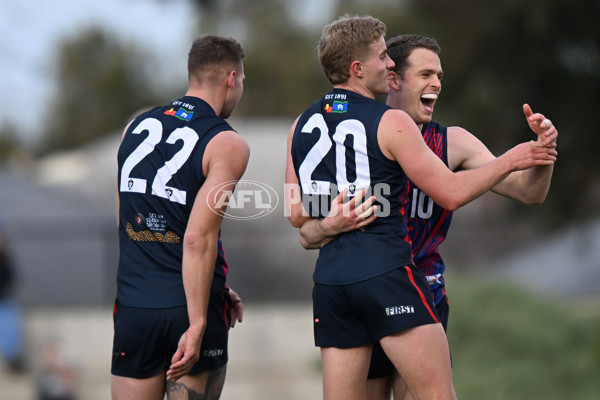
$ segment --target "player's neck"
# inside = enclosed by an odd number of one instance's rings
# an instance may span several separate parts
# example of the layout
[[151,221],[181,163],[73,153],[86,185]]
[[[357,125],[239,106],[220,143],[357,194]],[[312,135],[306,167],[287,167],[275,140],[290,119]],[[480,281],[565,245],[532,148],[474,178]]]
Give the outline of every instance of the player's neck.
[[351,82],[352,81],[348,81],[342,84],[334,85],[334,88],[347,90],[352,91],[366,97],[370,98],[375,99],[375,94],[363,85]]
[[203,100],[210,105],[210,107],[214,110],[215,114],[219,115],[223,107],[224,101],[224,96],[217,90],[212,89],[208,90],[201,88],[190,88],[186,91],[185,96],[197,97]]

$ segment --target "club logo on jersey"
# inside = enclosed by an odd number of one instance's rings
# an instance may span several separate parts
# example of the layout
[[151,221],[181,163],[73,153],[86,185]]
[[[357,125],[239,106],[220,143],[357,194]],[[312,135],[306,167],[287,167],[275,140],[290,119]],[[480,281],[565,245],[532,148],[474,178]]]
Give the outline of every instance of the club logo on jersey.
[[145,225],[145,219],[142,214],[136,214],[135,219],[135,220],[138,225]]
[[173,108],[170,109],[164,112],[165,115],[173,116],[181,120],[188,121],[192,119],[194,112],[181,108],[180,107],[177,111]]
[[235,185],[235,181],[225,182],[211,189],[207,197],[207,202],[212,211],[225,218],[241,220],[245,220],[256,219],[267,215],[274,211],[277,206],[279,201],[279,197],[276,191],[268,185],[257,181],[247,180],[240,180]]
[[410,305],[405,305],[403,306],[398,306],[388,307],[385,309],[387,317],[388,316],[407,314],[412,314],[416,311],[414,311],[414,307]]
[[348,110],[348,101],[333,101],[333,103],[327,103],[324,108],[327,113],[346,113]]

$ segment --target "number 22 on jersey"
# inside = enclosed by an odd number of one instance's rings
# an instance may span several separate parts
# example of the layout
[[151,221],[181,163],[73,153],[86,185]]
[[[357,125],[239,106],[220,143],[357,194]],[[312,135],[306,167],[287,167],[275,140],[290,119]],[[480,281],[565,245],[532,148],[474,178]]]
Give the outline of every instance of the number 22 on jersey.
[[[168,137],[165,143],[174,144],[179,140],[183,141],[183,146],[173,157],[154,173],[151,189],[151,194],[175,202],[186,205],[186,191],[166,185],[177,172],[188,160],[199,138],[197,133],[189,127],[176,128]],[[123,164],[121,172],[120,187],[120,192],[127,192],[146,193],[148,180],[143,177],[131,177],[132,171],[144,158],[153,152],[162,139],[163,127],[161,122],[154,118],[147,118],[140,122],[131,133],[137,136],[144,131],[148,131],[148,136],[141,142],[127,158]]]

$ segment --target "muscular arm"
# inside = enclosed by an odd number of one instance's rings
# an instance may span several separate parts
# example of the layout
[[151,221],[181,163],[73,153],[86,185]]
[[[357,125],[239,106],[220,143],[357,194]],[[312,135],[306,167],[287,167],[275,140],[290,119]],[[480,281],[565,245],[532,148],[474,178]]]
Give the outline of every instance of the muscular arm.
[[[223,201],[223,196],[228,196],[233,192],[236,181],[240,179],[245,170],[249,156],[249,150],[245,141],[233,131],[225,131],[214,137],[207,146],[203,158],[203,168],[206,179],[196,197],[184,236],[182,272],[190,326],[180,341],[178,349],[173,358],[171,367],[167,373],[167,380],[176,380],[187,373],[198,358],[202,338],[206,325],[206,316],[215,261],[217,256],[218,234],[227,202]],[[216,194],[214,188],[219,188]]]
[[415,124],[406,113],[398,110],[389,110],[384,115],[381,121],[378,132],[378,140],[382,151],[389,158],[398,161],[408,176],[416,185],[427,193],[439,205],[450,210],[454,210],[478,197],[482,194],[496,185],[514,171],[520,170],[539,165],[550,165],[555,161],[553,150],[530,143],[522,143],[500,156],[475,169],[456,172],[450,171],[438,157],[428,148]]
[[[554,164],[535,166],[525,170],[513,172],[490,190],[526,204],[539,204],[543,202],[549,190]],[[459,127],[448,127],[448,152],[449,166],[451,170],[461,169],[465,170],[478,168],[496,158],[481,141],[464,129]],[[537,145],[542,146],[549,142],[548,146],[555,147],[555,143],[558,133],[554,126],[547,128],[541,126],[544,116],[540,114],[533,114],[530,108],[526,103],[523,107],[529,126],[538,137]]]

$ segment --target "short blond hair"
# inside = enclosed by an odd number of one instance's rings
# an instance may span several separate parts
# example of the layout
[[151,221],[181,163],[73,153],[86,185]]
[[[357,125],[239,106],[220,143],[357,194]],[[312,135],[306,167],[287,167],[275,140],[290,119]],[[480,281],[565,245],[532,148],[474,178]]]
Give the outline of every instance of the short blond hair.
[[382,21],[370,16],[349,16],[345,15],[333,22],[323,28],[321,37],[318,48],[318,56],[324,72],[329,81],[334,85],[344,83],[350,78],[349,67],[353,61],[363,58],[367,54],[370,45],[378,40],[385,35],[386,27]]

